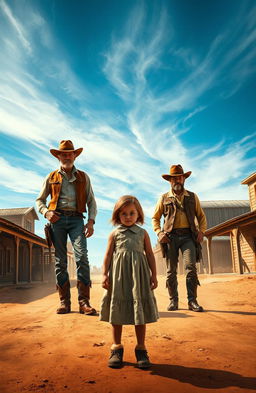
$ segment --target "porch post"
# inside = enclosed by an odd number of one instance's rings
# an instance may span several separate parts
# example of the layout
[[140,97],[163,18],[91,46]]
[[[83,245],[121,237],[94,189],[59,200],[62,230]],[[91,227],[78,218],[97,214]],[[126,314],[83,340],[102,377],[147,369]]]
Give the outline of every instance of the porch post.
[[208,270],[209,274],[213,274],[212,256],[212,236],[208,236],[210,237],[207,237],[207,247],[208,263]]

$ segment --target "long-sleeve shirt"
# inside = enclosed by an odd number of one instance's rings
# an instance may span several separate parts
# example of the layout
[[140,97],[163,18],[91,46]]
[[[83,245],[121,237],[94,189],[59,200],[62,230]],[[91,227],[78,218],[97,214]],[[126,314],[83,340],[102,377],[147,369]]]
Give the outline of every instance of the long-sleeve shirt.
[[[163,194],[159,199],[155,208],[154,215],[153,213],[152,220],[153,228],[157,235],[161,232],[161,225],[160,221],[163,214],[163,197],[165,194]],[[204,233],[207,228],[207,223],[205,215],[201,207],[200,202],[198,197],[195,193],[195,209],[196,217],[198,222],[199,230]],[[177,209],[174,222],[173,229],[182,228],[187,228],[190,226],[185,212],[183,208]],[[177,204],[183,206],[184,196],[189,196],[188,192],[185,189],[180,199],[170,190],[166,195],[169,197],[175,198]]]
[[[63,179],[62,182],[61,189],[57,205],[57,209],[70,210],[76,210],[76,192],[75,187],[76,173],[77,171],[74,165],[71,172],[71,176],[72,177],[68,178],[67,174],[61,167],[58,171],[61,175]],[[97,207],[89,176],[85,173],[86,180],[86,184],[85,189],[87,199],[86,204],[88,208],[88,220],[91,219],[95,221],[95,219],[97,212]],[[45,216],[48,210],[46,203],[47,198],[50,194],[50,188],[49,183],[50,173],[45,179],[43,183],[41,191],[36,200],[36,204],[39,212]]]

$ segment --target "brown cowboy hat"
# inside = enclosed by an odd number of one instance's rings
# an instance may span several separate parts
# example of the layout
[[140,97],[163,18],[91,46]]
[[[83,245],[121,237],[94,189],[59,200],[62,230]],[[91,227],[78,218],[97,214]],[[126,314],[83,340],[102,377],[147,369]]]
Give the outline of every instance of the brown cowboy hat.
[[50,153],[57,158],[58,158],[58,155],[63,152],[74,152],[76,157],[80,155],[83,150],[83,148],[74,149],[74,146],[71,140],[62,140],[59,145],[59,149],[50,149]]
[[187,178],[191,175],[191,173],[193,172],[189,171],[185,173],[184,172],[182,167],[179,163],[178,165],[172,165],[170,168],[170,174],[163,174],[162,176],[165,180],[170,181],[170,178],[176,176],[181,176],[181,175]]

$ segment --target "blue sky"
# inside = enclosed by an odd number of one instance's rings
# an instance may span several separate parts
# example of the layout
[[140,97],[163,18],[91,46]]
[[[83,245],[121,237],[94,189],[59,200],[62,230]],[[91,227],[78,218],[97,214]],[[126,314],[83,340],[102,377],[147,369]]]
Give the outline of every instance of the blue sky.
[[[255,171],[256,107],[256,5],[254,1],[226,0],[173,0],[165,1],[75,0],[0,0],[0,133],[1,151],[0,208],[33,206],[45,175],[58,166],[58,162],[49,152],[49,148],[57,148],[61,139],[71,139],[76,147],[83,147],[84,151],[76,162],[76,166],[90,174],[99,209],[94,237],[88,240],[91,265],[101,265],[108,234],[112,228],[109,221],[114,203],[123,194],[133,194],[140,199],[146,214],[145,228],[149,231],[153,245],[157,241],[151,229],[151,215],[158,197],[169,189],[169,184],[161,178],[161,174],[169,172],[170,165],[181,163],[185,171],[191,170],[192,174],[186,183],[186,188],[196,192],[201,200],[228,199],[248,199],[247,186],[240,185],[241,180]],[[35,231],[42,236],[45,221],[41,215]]]

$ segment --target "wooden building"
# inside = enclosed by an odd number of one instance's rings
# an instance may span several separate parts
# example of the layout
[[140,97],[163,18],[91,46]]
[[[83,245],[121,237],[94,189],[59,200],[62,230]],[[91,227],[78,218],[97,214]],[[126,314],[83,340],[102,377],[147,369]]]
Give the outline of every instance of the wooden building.
[[44,251],[47,247],[45,240],[31,232],[12,222],[1,217],[0,218],[0,283],[5,284],[36,281],[43,281],[50,276],[51,265],[44,260]]
[[0,209],[0,217],[1,217],[33,233],[35,232],[35,223],[34,225],[35,220],[39,220],[38,216],[34,208],[35,207],[27,207],[23,208],[18,208]]
[[229,237],[232,265],[232,270],[233,272],[242,274],[246,272],[256,272],[256,172],[255,172],[249,176],[240,183],[248,186],[250,207],[250,211],[223,222],[207,230],[205,234],[207,238],[208,269],[210,273],[215,273],[215,261],[212,250],[213,237],[227,236]]
[[[29,208],[0,209],[0,284],[7,284],[37,281],[55,281],[54,264],[54,247],[49,254],[48,247],[44,238],[37,236],[34,232],[35,227],[34,222],[38,217],[34,207]],[[69,244],[67,252],[69,273],[71,279],[75,277],[75,265],[72,248]]]

